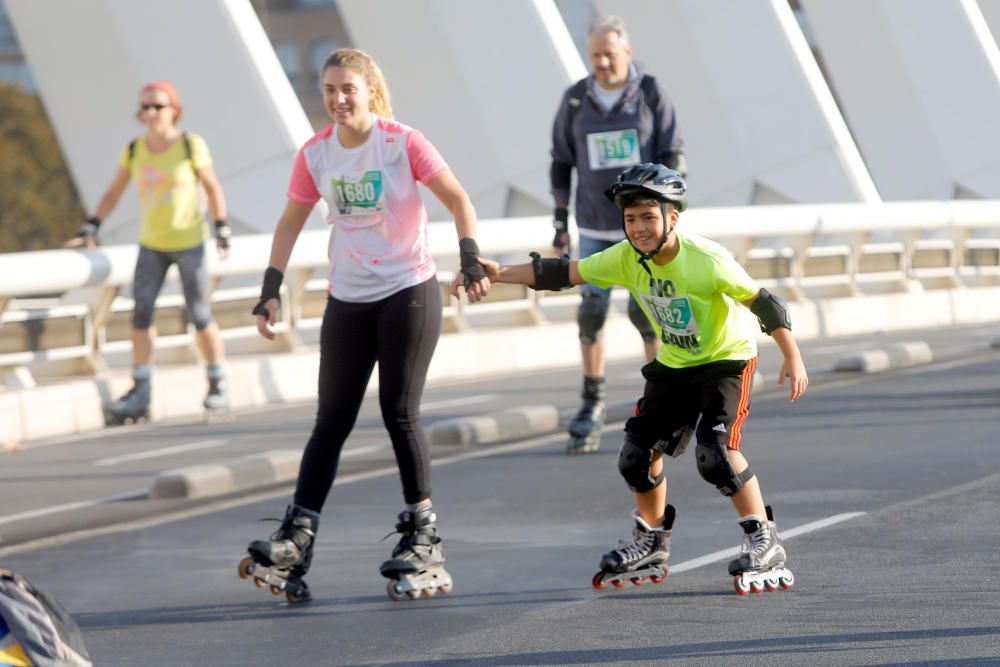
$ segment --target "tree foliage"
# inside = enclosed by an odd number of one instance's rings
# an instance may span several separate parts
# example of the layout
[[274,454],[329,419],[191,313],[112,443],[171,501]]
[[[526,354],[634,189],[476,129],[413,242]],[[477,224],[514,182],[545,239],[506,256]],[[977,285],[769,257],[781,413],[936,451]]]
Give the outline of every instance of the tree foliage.
[[86,216],[57,141],[38,96],[14,84],[0,82],[0,252],[14,252],[57,248],[77,231]]

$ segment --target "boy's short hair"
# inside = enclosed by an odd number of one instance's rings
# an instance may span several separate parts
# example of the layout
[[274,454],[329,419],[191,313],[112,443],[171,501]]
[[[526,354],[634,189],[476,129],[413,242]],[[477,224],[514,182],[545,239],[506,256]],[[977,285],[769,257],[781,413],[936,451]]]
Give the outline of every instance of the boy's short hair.
[[623,209],[644,206],[667,206],[674,208],[673,202],[666,202],[650,197],[642,192],[636,192],[620,195],[618,199],[619,206]]

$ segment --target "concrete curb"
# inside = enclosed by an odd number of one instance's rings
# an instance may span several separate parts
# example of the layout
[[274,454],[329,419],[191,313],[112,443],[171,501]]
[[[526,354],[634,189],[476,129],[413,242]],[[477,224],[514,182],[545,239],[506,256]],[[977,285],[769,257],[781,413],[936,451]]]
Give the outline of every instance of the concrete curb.
[[559,428],[559,409],[553,405],[537,405],[511,409],[480,416],[458,418],[436,422],[428,427],[427,434],[432,445],[456,445],[467,446],[491,443],[497,441],[530,436],[553,431]]
[[149,497],[153,499],[182,498],[196,498],[223,494],[296,479],[302,454],[302,450],[273,450],[244,457],[227,464],[203,464],[165,471],[157,475],[149,489]]
[[853,372],[874,373],[932,363],[933,353],[928,343],[921,341],[912,341],[890,345],[883,349],[870,350],[840,357],[834,365],[834,370],[838,372]]
[[[196,498],[224,494],[262,486],[296,480],[303,450],[274,450],[241,458],[229,463],[195,465],[161,472],[156,476],[149,490],[149,497],[153,499],[180,498]],[[552,432],[559,428],[559,412],[556,406],[543,405],[516,408],[485,415],[434,422],[426,431],[432,446],[472,446]]]

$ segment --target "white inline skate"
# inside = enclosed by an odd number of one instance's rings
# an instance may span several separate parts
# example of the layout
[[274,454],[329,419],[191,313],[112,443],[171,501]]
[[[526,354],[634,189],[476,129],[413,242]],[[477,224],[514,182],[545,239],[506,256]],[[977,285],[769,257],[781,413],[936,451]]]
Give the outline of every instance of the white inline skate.
[[436,516],[431,507],[421,507],[414,511],[406,510],[399,514],[395,532],[401,534],[401,538],[393,550],[391,559],[381,563],[380,573],[388,579],[386,590],[391,600],[418,599],[421,595],[429,597],[439,592],[445,594],[453,589],[452,577],[443,567],[445,558],[436,527]]
[[667,564],[670,550],[670,536],[676,513],[675,508],[668,504],[665,510],[663,529],[653,529],[634,511],[633,516],[635,524],[632,543],[620,543],[619,548],[605,554],[601,559],[600,570],[592,579],[592,585],[599,590],[610,584],[616,587],[623,587],[629,582],[638,586],[648,580],[658,584],[669,576]]
[[739,522],[744,532],[741,548],[741,554],[730,562],[728,566],[729,573],[734,576],[734,587],[739,595],[792,588],[794,584],[794,574],[785,566],[786,553],[776,528],[771,507],[766,507],[767,521],[762,521],[756,517],[747,517]]

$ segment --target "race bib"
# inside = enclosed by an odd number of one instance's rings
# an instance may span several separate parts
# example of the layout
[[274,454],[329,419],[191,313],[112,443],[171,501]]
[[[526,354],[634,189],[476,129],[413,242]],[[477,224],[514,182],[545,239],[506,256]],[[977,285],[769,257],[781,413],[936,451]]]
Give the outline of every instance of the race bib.
[[638,135],[636,129],[629,129],[587,134],[587,143],[589,166],[592,171],[615,168],[621,168],[639,164],[640,158]]
[[343,176],[332,180],[333,195],[337,208],[337,212],[341,215],[367,215],[385,210],[385,205],[383,193],[382,174],[380,170],[366,171],[361,177]]
[[693,315],[688,297],[669,298],[639,293],[648,312],[653,315],[662,332],[661,339],[663,343],[684,349],[694,351],[700,349],[700,344],[698,340],[699,327]]

